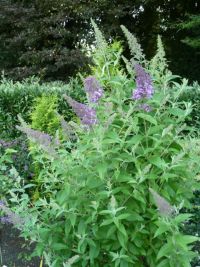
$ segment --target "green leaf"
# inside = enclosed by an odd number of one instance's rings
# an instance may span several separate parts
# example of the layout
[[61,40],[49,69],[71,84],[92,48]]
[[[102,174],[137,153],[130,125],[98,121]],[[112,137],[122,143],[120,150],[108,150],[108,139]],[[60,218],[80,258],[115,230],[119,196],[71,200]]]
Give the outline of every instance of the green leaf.
[[126,141],[126,144],[128,145],[132,145],[135,144],[133,145],[137,144],[142,141],[144,137],[142,135],[136,134],[138,135],[133,136]]
[[110,226],[108,230],[106,235],[107,237],[108,238],[112,236],[116,231],[117,229],[116,225],[111,225],[113,226]]
[[155,125],[157,125],[157,122],[151,115],[142,113],[138,113],[137,116]]
[[131,217],[131,214],[127,213],[123,213],[125,214],[121,214],[118,216],[117,217],[118,220],[123,220]]
[[98,257],[100,250],[99,246],[90,246],[89,252],[89,256],[90,260],[91,261]]
[[84,220],[82,220],[79,222],[78,229],[78,233],[82,235],[85,234],[86,229],[86,225]]
[[162,233],[166,233],[170,228],[169,225],[163,223],[163,225],[162,223],[156,231],[154,235],[154,238],[158,236],[164,234]]
[[42,255],[45,248],[44,244],[42,243],[38,243],[36,247],[35,252],[34,252],[36,256],[41,256]]
[[114,216],[113,221],[119,230],[119,224],[120,226],[119,221],[119,220],[115,217]]
[[183,110],[179,108],[175,107],[177,108],[172,108],[168,110],[169,113],[176,116],[180,117],[184,117],[185,113],[185,110]]
[[109,166],[107,162],[101,162],[96,165],[96,169],[98,172],[101,179],[103,179],[103,178],[107,171]]
[[70,192],[70,186],[69,184],[66,188],[57,193],[56,199],[57,199],[58,204],[63,205],[66,201],[68,198],[68,196]]
[[172,250],[173,252],[173,246],[169,243],[167,243],[163,245],[159,251],[157,255],[157,260],[165,256],[168,256],[171,252]]
[[72,226],[74,227],[76,222],[76,218],[77,218],[76,214],[72,213],[68,216],[68,217],[70,221]]
[[126,246],[127,240],[123,234],[119,231],[117,233],[117,237],[120,244],[125,250],[126,248]]
[[179,214],[179,215],[175,217],[174,221],[178,224],[179,224],[189,219],[194,215],[191,214]]
[[133,191],[133,197],[138,200],[144,204],[146,204],[146,202],[143,194],[136,189]]
[[[104,177],[104,173],[103,171],[101,172],[98,168],[99,173],[99,177],[98,178],[91,175],[90,173],[91,176],[88,176],[86,183],[85,187],[86,186],[90,189],[92,189],[100,187],[102,185],[102,181]],[[100,176],[101,179],[99,179]]]
[[113,219],[106,219],[108,220],[103,220],[103,221],[100,226],[103,226],[108,225],[113,223]]
[[164,160],[159,156],[161,155],[157,155],[153,156],[148,158],[150,159],[148,159],[150,163],[158,167],[159,168],[164,169],[162,168],[167,166],[167,165]]
[[99,214],[104,215],[108,214],[112,214],[112,211],[110,210],[101,210],[103,211],[99,212]]
[[157,263],[156,267],[169,267],[169,260],[167,259],[162,260],[158,265]]
[[187,235],[178,235],[176,238],[177,243],[179,243],[181,245],[186,244],[184,245],[190,244],[192,243],[200,240],[200,238],[195,236]]
[[127,233],[125,228],[123,224],[121,223],[120,222],[118,228],[121,233],[127,238]]
[[52,245],[52,249],[56,250],[57,251],[67,249],[67,244],[57,243],[53,243]]

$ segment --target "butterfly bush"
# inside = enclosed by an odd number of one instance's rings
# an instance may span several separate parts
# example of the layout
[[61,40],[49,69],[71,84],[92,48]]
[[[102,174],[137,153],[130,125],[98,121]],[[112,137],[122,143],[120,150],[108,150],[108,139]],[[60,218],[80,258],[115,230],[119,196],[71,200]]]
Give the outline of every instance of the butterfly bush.
[[93,125],[97,124],[97,121],[98,122],[96,113],[95,109],[84,104],[78,102],[72,99],[71,97],[64,95],[64,97],[67,101],[68,103],[72,108],[76,114],[80,119],[82,124],[89,127]]
[[97,103],[102,96],[103,96],[103,90],[96,78],[94,76],[91,76],[87,77],[84,81],[84,88],[85,90],[88,94],[90,102],[95,103]]
[[[197,184],[193,177],[198,174],[199,157],[194,157],[190,150],[186,151],[183,143],[182,124],[189,111],[171,95],[169,101],[161,103],[168,95],[159,88],[158,93],[150,107],[148,103],[149,98],[153,97],[154,91],[151,78],[139,64],[135,65],[136,77],[136,90],[132,92],[133,80],[127,76],[110,56],[111,46],[103,53],[107,61],[99,60],[97,65],[99,70],[102,63],[105,70],[100,81],[108,81],[103,88],[110,93],[99,104],[98,102],[103,93],[93,76],[89,76],[84,83],[90,101],[89,105],[80,103],[65,95],[64,97],[84,126],[91,127],[96,124],[92,131],[85,131],[85,127],[79,127],[76,133],[76,139],[73,143],[65,142],[62,147],[58,147],[58,157],[43,168],[40,180],[44,191],[39,200],[34,202],[30,196],[28,201],[23,199],[25,187],[12,191],[12,196],[20,206],[19,211],[23,210],[23,214],[32,215],[38,214],[30,228],[24,235],[38,243],[36,249],[37,255],[44,256],[49,266],[67,266],[72,263],[76,266],[114,267],[119,266],[134,267],[189,266],[195,255],[191,250],[191,244],[199,238],[185,235],[179,229],[181,224],[191,217],[187,214],[177,214],[177,209],[183,201],[185,206],[189,205],[189,201]],[[68,125],[62,123],[62,130],[70,136]],[[98,120],[96,110],[97,106],[91,103],[98,103]],[[109,64],[109,70],[104,67]],[[145,113],[151,110],[149,114]]]

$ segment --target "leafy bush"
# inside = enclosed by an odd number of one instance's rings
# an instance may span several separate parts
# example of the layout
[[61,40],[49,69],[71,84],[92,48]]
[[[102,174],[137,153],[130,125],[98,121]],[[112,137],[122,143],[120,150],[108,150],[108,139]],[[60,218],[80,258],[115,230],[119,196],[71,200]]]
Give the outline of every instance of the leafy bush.
[[[30,116],[31,116],[31,125],[32,129],[36,130],[40,130],[41,132],[45,132],[51,136],[51,137],[55,137],[55,135],[60,133],[61,136],[61,119],[57,111],[58,99],[56,95],[43,95],[40,97],[36,98],[33,105],[33,109]],[[39,198],[41,189],[41,182],[39,178],[43,167],[44,167],[41,163],[35,162],[33,162],[32,167],[33,174],[33,178],[32,182],[36,185],[36,187],[32,193],[32,196],[33,200]],[[32,142],[29,142],[29,149],[31,156],[33,159],[37,158],[38,153],[41,153],[40,149],[39,149],[38,145]]]
[[33,129],[39,130],[47,133],[53,136],[54,136],[56,132],[59,128],[61,123],[60,124],[60,119],[58,115],[56,113],[57,109],[57,105],[58,99],[56,95],[43,95],[43,96],[36,99],[34,104],[33,106],[33,110],[31,113],[31,125]]
[[[43,152],[37,155],[35,161],[44,165],[40,175],[43,193],[37,201],[33,202],[27,192],[20,182],[12,192],[11,202],[13,206],[12,210],[23,218],[22,236],[38,243],[35,254],[44,256],[47,265],[52,267],[69,266],[141,266],[162,267],[189,266],[195,255],[191,250],[191,244],[199,238],[183,234],[180,230],[181,224],[190,219],[190,214],[179,214],[179,210],[183,207],[190,207],[190,200],[197,185],[195,178],[199,171],[198,165],[200,156],[190,149],[190,141],[182,133],[185,128],[184,122],[191,111],[191,106],[186,102],[177,101],[184,84],[171,87],[164,79],[165,89],[156,82],[153,89],[150,75],[139,65],[135,65],[135,79],[129,78],[121,68],[119,62],[104,62],[99,56],[97,68],[99,74],[99,66],[106,65],[98,83],[94,77],[88,77],[85,81],[85,89],[88,94],[88,103],[84,105],[65,95],[65,99],[79,117],[81,124],[71,123],[76,131],[76,143],[68,141],[56,147],[51,139],[43,133],[37,133],[24,124],[18,128],[27,133],[30,139],[35,141]],[[103,51],[112,54],[113,46]],[[105,85],[103,96],[98,92],[102,92],[101,84]],[[119,70],[110,75],[110,68]],[[95,101],[91,102],[91,95],[96,96]]]
[[[186,211],[193,215],[192,216],[184,225],[183,231],[187,234],[191,235],[200,236],[200,223],[199,225],[200,217],[200,191],[198,190],[194,192],[194,197],[191,201],[192,205],[192,208]],[[200,265],[200,257],[198,257],[194,259],[192,263],[192,266],[196,267]],[[200,241],[196,242],[194,247],[193,250],[198,252],[199,254],[200,248]]]

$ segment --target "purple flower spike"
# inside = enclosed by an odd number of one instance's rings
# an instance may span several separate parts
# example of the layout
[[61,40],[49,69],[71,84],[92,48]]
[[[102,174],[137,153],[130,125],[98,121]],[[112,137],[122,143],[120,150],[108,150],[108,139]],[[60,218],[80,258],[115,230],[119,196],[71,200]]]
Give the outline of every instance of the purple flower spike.
[[3,224],[8,224],[10,223],[14,225],[22,225],[24,224],[24,220],[16,214],[10,210],[10,208],[6,206],[6,205],[1,199],[0,201],[0,210],[2,210],[5,214],[5,216],[0,217],[0,222]]
[[87,105],[80,103],[65,95],[64,96],[68,103],[72,108],[76,114],[81,120],[82,124],[86,125],[87,126],[91,126],[97,124],[97,120],[96,111],[92,108],[87,106]]
[[1,200],[0,201],[0,208],[5,206],[5,202]]
[[97,103],[102,96],[103,94],[103,90],[100,85],[99,83],[94,76],[91,76],[87,77],[84,81],[84,87],[86,92],[88,93],[89,99],[92,103]]
[[147,112],[150,112],[151,111],[151,107],[147,104],[143,103],[145,104],[141,104],[140,103],[139,108]]
[[24,124],[23,126],[16,126],[17,129],[22,132],[26,134],[28,138],[29,138],[35,142],[39,145],[47,152],[52,156],[56,154],[56,152],[54,146],[52,144],[52,137],[50,135],[40,131],[29,128],[28,126]]
[[133,94],[132,98],[136,100],[142,99],[145,98],[151,98],[153,94],[153,88],[152,81],[150,75],[146,73],[144,69],[138,64],[135,65],[136,77],[136,88]]
[[12,221],[10,217],[8,216],[4,216],[0,218],[0,222],[3,224],[8,224],[12,223]]

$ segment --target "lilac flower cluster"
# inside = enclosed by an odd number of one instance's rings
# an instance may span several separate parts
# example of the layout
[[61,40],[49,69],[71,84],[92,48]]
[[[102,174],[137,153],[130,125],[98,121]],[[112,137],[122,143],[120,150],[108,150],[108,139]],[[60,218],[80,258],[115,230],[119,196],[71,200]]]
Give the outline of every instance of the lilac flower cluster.
[[150,112],[151,110],[151,109],[150,105],[149,105],[145,103],[142,103],[144,104],[140,104],[139,107],[138,105],[139,109],[145,110],[143,111]]
[[27,135],[27,137],[31,139],[39,145],[46,151],[51,155],[55,155],[56,152],[52,144],[53,144],[52,141],[53,141],[51,136],[50,135],[40,131],[29,128],[28,126],[24,124],[23,126],[16,126],[16,128]]
[[88,94],[90,102],[95,103],[97,103],[102,96],[103,94],[103,90],[100,85],[99,83],[94,76],[91,76],[87,77],[84,81],[84,86],[85,90]]
[[24,221],[23,219],[9,209],[3,201],[0,201],[0,210],[2,210],[6,215],[1,217],[0,220],[1,223],[5,224],[9,223],[15,225],[23,225]]
[[150,75],[146,73],[144,69],[138,64],[135,65],[136,77],[136,88],[133,94],[132,98],[136,100],[142,99],[145,98],[151,98],[153,94],[153,88],[152,81]]
[[24,126],[16,126],[16,128],[27,135],[27,136],[35,141],[40,144],[45,146],[49,146],[50,145],[52,140],[51,136],[45,133],[41,132],[37,130],[34,130],[28,127]]
[[17,139],[10,141],[6,141],[2,139],[0,139],[0,146],[1,146],[6,149],[16,145],[19,144],[19,140]]
[[90,126],[97,124],[97,118],[95,109],[92,108],[84,104],[78,102],[72,99],[71,97],[64,95],[64,97],[67,101],[68,103],[72,108],[78,117],[80,118],[83,125]]
[[76,136],[75,133],[72,128],[71,125],[69,125],[62,117],[61,119],[61,123],[62,131],[65,137],[68,138],[73,141],[74,140],[76,140]]
[[151,188],[149,188],[149,190],[151,193],[154,199],[156,205],[159,211],[159,213],[163,216],[169,216],[173,214],[174,210],[174,208],[170,205],[168,201],[162,197],[156,192]]

